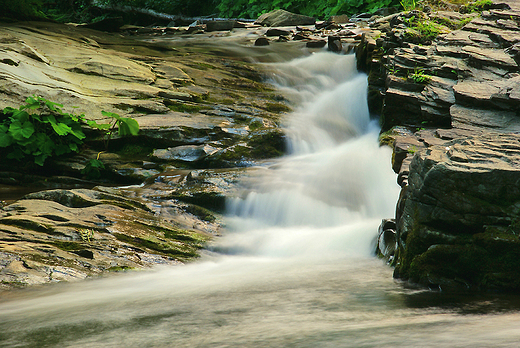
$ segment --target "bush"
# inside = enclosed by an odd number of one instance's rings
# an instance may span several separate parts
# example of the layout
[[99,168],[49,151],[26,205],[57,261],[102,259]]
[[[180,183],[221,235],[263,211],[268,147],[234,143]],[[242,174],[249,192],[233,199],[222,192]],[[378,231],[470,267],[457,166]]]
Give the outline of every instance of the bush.
[[323,0],[316,1],[308,0],[298,1],[276,0],[267,1],[259,0],[221,0],[217,7],[223,17],[233,17],[256,18],[260,15],[276,9],[283,9],[292,12],[324,19],[332,15],[343,14],[351,15],[366,12],[372,13],[381,8],[398,5],[399,1],[393,0]]
[[68,153],[78,151],[78,146],[82,144],[85,137],[81,127],[83,115],[76,115],[65,113],[61,110],[62,105],[52,102],[40,97],[29,97],[24,105],[17,109],[6,107],[0,115],[0,146],[8,151],[2,151],[2,155],[9,159],[21,160],[27,157],[33,158],[35,163],[42,166],[47,158],[55,155],[59,156]]

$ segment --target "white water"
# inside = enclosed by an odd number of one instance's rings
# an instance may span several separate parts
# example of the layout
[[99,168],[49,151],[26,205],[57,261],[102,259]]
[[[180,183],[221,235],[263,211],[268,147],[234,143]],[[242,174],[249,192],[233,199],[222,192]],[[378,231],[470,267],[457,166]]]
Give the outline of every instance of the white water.
[[291,99],[301,106],[286,120],[293,153],[262,172],[261,177],[244,199],[230,202],[228,223],[231,229],[215,248],[225,253],[189,265],[53,287],[27,294],[20,299],[0,301],[0,347],[383,347],[518,347],[520,340],[520,315],[506,307],[515,302],[505,299],[472,297],[461,299],[448,298],[440,294],[407,290],[391,279],[392,270],[372,256],[373,242],[380,219],[393,216],[398,191],[394,175],[390,170],[390,151],[377,146],[377,128],[370,122],[366,102],[366,77],[355,72],[354,57],[321,53],[291,62],[274,65],[277,73],[273,78]]

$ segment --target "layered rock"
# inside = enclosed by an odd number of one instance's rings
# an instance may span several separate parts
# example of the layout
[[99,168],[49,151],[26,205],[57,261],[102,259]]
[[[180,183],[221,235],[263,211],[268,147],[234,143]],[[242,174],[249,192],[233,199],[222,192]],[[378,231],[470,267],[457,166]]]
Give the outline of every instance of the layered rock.
[[[475,14],[448,12],[423,13],[418,11],[393,15],[375,20],[371,26],[376,30],[365,34],[358,56],[360,67],[369,71],[371,111],[382,114],[383,131],[380,141],[393,147],[392,165],[402,189],[397,207],[395,228],[384,222],[380,231],[379,252],[395,266],[395,276],[437,289],[450,290],[472,289],[517,291],[520,285],[515,276],[520,270],[517,259],[519,241],[517,226],[520,197],[517,187],[519,178],[519,139],[516,134],[520,129],[518,93],[520,68],[516,48],[520,39],[519,13],[505,5],[493,5],[494,9]],[[436,26],[441,32],[434,40],[417,34],[417,18]]]
[[[223,210],[226,197],[239,194],[238,179],[249,174],[247,168],[257,161],[278,156],[284,153],[284,135],[278,128],[278,116],[290,109],[285,100],[263,81],[265,73],[245,62],[235,51],[236,42],[220,45],[204,34],[186,44],[182,39],[174,44],[170,41],[152,41],[155,33],[127,38],[74,26],[49,23],[17,23],[0,26],[0,75],[4,82],[0,87],[0,108],[20,106],[29,95],[37,94],[62,105],[65,112],[85,113],[86,118],[102,122],[101,109],[135,119],[140,127],[139,135],[130,139],[112,135],[109,141],[85,127],[86,143],[76,155],[47,160],[43,168],[29,161],[23,163],[6,159],[5,152],[0,152],[0,284],[1,289],[56,281],[80,279],[111,271],[150,267],[157,264],[176,264],[196,258],[205,242],[221,232],[219,213]],[[84,170],[91,159],[99,159],[104,165],[96,177],[85,174]],[[137,187],[107,188],[114,185],[141,184]],[[208,41],[218,54],[206,52]],[[36,194],[23,194],[42,190]]]
[[415,155],[410,165],[407,191],[397,215],[397,234],[399,249],[396,255],[397,263],[395,273],[397,277],[445,290],[454,289],[482,289],[519,290],[520,286],[518,275],[520,271],[520,185],[520,136],[513,134],[485,134],[481,136],[455,140],[442,145],[433,146]]

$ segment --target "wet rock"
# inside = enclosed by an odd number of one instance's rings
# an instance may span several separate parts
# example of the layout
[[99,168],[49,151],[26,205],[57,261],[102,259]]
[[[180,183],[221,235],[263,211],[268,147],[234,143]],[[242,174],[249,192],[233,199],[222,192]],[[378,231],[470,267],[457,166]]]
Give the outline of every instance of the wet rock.
[[134,80],[149,84],[155,81],[155,75],[147,65],[120,58],[114,57],[107,59],[103,57],[96,57],[80,63],[73,67],[70,71],[88,75],[95,75],[117,80],[132,81]]
[[328,50],[334,52],[338,52],[342,51],[343,46],[342,48],[341,38],[339,37],[333,36],[329,36],[328,39]]
[[261,15],[254,23],[264,26],[276,27],[281,26],[290,26],[307,25],[311,25],[315,23],[315,19],[311,17],[306,16],[292,13],[280,9]]
[[276,28],[271,28],[266,31],[265,36],[269,37],[276,36],[288,36],[292,34],[293,33],[289,30],[285,30]]
[[326,44],[327,46],[327,41],[325,40],[313,40],[306,42],[306,47],[313,48],[321,48],[325,47]]
[[196,257],[197,251],[208,237],[202,230],[195,228],[193,222],[186,222],[162,211],[163,219],[158,219],[155,212],[143,202],[121,196],[121,193],[109,188],[105,193],[102,189],[94,190],[80,189],[82,190],[56,190],[44,191],[28,195],[21,200],[0,209],[0,282],[3,288],[9,288],[50,282],[78,280],[112,270],[150,267],[157,264],[175,264]]
[[233,29],[235,25],[235,21],[233,20],[224,20],[218,21],[212,20],[214,21],[208,21],[206,24],[206,31],[210,32],[217,31],[229,31]]
[[123,18],[121,17],[112,17],[110,18],[105,18],[96,22],[91,23],[87,24],[82,24],[82,26],[91,29],[109,32],[115,32],[119,31],[121,26],[123,26]]
[[259,37],[261,38],[256,39],[254,43],[254,46],[268,46],[270,44],[268,39],[263,37]]
[[206,157],[211,155],[220,149],[209,145],[187,145],[185,146],[181,146],[165,149],[158,149],[154,151],[152,156],[157,159],[164,161],[176,161],[193,162],[202,160]]
[[380,225],[378,230],[378,234],[376,250],[376,255],[380,256],[389,262],[392,262],[395,252],[397,249],[396,224],[394,219],[384,219]]

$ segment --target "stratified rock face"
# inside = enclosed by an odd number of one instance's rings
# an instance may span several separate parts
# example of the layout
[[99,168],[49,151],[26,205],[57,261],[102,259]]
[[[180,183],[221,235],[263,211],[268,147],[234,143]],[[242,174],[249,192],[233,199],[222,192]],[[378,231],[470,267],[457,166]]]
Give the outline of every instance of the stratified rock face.
[[[60,189],[37,192],[27,195],[22,199],[0,209],[0,290],[50,282],[78,280],[105,272],[137,268],[149,267],[159,264],[176,264],[197,256],[197,252],[209,237],[208,230],[217,230],[211,221],[213,216],[203,208],[189,204],[171,204],[160,209],[161,217],[142,200],[126,198],[116,189],[100,188],[94,190],[86,189],[66,190]],[[180,215],[183,209],[191,214]]]
[[457,140],[442,146],[433,146],[416,154],[410,164],[408,186],[397,215],[397,229],[399,248],[396,259],[396,276],[426,285],[446,289],[450,288],[520,290],[520,199],[520,135],[486,134],[479,137]]
[[255,24],[259,24],[265,26],[273,26],[271,27],[280,26],[286,26],[307,25],[311,25],[315,23],[315,19],[311,17],[306,16],[292,13],[284,10],[276,10],[260,16],[255,22]]
[[[382,126],[384,130],[397,126],[450,128],[453,115],[451,108],[454,104],[483,110],[496,109],[511,112],[518,112],[520,107],[519,92],[519,63],[518,44],[520,40],[520,28],[517,23],[520,16],[520,12],[503,10],[483,11],[481,18],[475,14],[462,14],[455,12],[437,12],[426,14],[419,11],[405,12],[378,19],[371,26],[381,32],[366,33],[362,45],[366,49],[358,51],[361,68],[371,70],[369,78],[370,87],[369,100],[372,111],[382,115]],[[410,24],[413,18],[421,18],[424,22],[436,27],[440,33],[435,40],[415,32],[414,26]],[[370,53],[364,56],[364,52]]]

